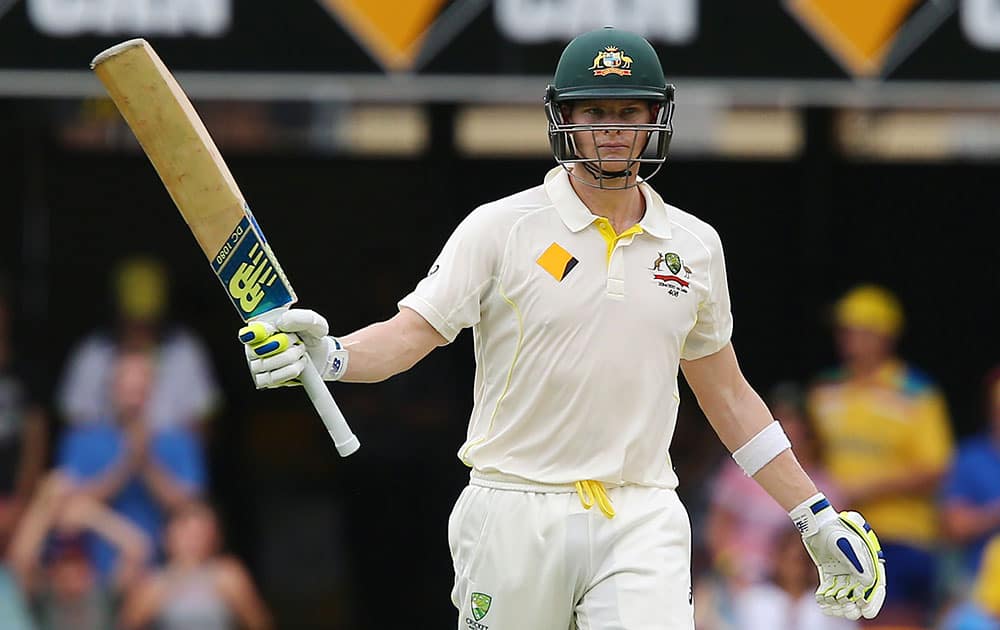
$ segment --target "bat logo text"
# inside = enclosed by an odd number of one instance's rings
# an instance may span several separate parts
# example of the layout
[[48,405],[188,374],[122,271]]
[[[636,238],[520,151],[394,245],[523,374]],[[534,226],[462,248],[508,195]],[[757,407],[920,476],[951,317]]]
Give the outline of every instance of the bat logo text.
[[245,313],[249,313],[255,310],[265,296],[264,286],[271,286],[278,277],[266,256],[264,250],[255,242],[249,253],[252,262],[242,262],[230,279],[228,285],[228,289],[231,296]]

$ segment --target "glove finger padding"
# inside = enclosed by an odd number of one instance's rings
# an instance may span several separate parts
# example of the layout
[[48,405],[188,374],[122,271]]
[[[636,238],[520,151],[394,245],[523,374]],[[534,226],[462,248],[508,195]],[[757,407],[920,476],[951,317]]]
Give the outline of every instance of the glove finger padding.
[[254,322],[240,330],[239,337],[244,344],[248,366],[255,385],[258,389],[282,386],[293,386],[302,384],[297,380],[306,366],[306,348],[297,333],[276,332],[272,325],[263,322]]
[[873,618],[884,603],[886,583],[883,552],[878,537],[862,516],[856,511],[840,513],[841,521],[858,535],[861,545],[857,545],[855,540],[850,541],[852,548],[860,546],[856,553],[867,571],[866,574],[857,576],[864,590],[858,598],[863,602],[861,606],[866,618]]
[[327,336],[328,325],[325,319],[313,311],[305,309],[292,309],[281,314],[274,323],[262,320],[251,323],[239,331],[239,339],[244,343],[247,362],[257,389],[281,386],[301,385],[299,378],[310,362],[324,380],[338,380],[346,372],[349,354],[336,338]]
[[249,343],[247,347],[251,350],[253,355],[257,358],[273,357],[282,353],[295,345],[301,345],[301,341],[297,334],[280,332],[268,337],[261,341]]
[[247,355],[250,365],[251,373],[256,374],[276,370],[295,363],[306,354],[305,346],[300,343],[298,343],[288,348],[284,351],[266,358],[261,358],[257,357],[252,349],[248,348]]
[[277,329],[286,332],[298,333],[307,346],[313,345],[330,332],[327,320],[314,311],[306,309],[291,309],[281,315],[277,322]]
[[265,372],[258,374],[254,374],[255,385],[259,388],[268,388],[292,386],[298,386],[302,384],[298,378],[306,368],[308,358],[303,357],[292,364],[272,371]]
[[277,331],[273,325],[264,321],[255,321],[241,328],[238,333],[239,340],[245,344],[256,344],[263,341],[272,335]]
[[886,583],[883,558],[878,538],[858,512],[843,512],[838,516],[823,495],[816,495],[793,510],[790,515],[803,536],[803,541],[810,556],[818,567],[820,584],[816,592],[816,600],[825,614],[856,619],[863,615],[867,618],[874,618],[884,602]]

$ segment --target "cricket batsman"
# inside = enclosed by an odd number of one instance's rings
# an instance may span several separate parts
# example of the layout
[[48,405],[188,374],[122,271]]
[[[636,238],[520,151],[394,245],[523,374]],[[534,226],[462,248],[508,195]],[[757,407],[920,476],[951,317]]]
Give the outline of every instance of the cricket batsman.
[[[460,630],[690,630],[694,627],[691,591],[691,531],[669,452],[679,401],[677,378],[681,369],[710,423],[737,463],[787,510],[820,574],[816,602],[827,614],[855,619],[877,615],[886,594],[884,563],[876,535],[857,512],[837,512],[800,467],[781,426],[742,375],[731,340],[732,321],[722,245],[716,231],[700,219],[665,202],[647,181],[665,162],[672,133],[674,93],[650,44],[639,35],[608,27],[580,35],[566,46],[544,99],[555,166],[540,185],[477,208],[462,221],[415,290],[400,301],[396,316],[339,338],[329,337],[327,320],[311,310],[289,309],[274,326],[258,323],[239,331],[257,388],[292,385],[310,360],[325,379],[375,383],[404,371],[469,327],[473,328],[476,362],[474,405],[460,459],[471,468],[470,480],[451,513],[447,535],[456,573],[452,595]],[[642,179],[639,168],[655,169]]]

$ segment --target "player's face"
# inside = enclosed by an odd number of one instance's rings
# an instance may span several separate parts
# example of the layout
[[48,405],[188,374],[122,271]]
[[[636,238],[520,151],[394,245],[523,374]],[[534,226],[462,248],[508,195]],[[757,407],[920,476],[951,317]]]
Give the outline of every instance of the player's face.
[[[635,100],[603,99],[574,102],[571,106],[568,115],[568,122],[574,124],[597,125],[610,125],[649,124],[655,121],[651,105],[647,101]],[[580,157],[597,160],[627,160],[638,157],[645,146],[649,132],[617,129],[592,131],[580,131],[573,134],[576,152]],[[613,162],[604,165],[604,169],[614,171],[625,169],[625,162]]]

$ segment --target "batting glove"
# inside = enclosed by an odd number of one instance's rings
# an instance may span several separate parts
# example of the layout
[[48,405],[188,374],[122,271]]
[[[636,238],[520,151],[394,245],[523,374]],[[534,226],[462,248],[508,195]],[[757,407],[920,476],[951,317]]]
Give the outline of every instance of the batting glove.
[[838,515],[823,494],[817,494],[796,507],[789,514],[802,536],[807,552],[818,567],[820,584],[816,592],[816,599],[822,611],[826,614],[855,620],[862,616],[870,620],[877,615],[884,602],[886,591],[885,562],[877,536],[858,512],[842,512]]
[[257,389],[301,385],[299,378],[307,364],[311,360],[323,380],[334,381],[340,379],[346,371],[348,360],[348,352],[337,339],[328,335],[328,322],[313,310],[301,309],[290,309],[272,322],[264,320],[256,321],[240,329],[239,338],[244,345],[248,366]]

